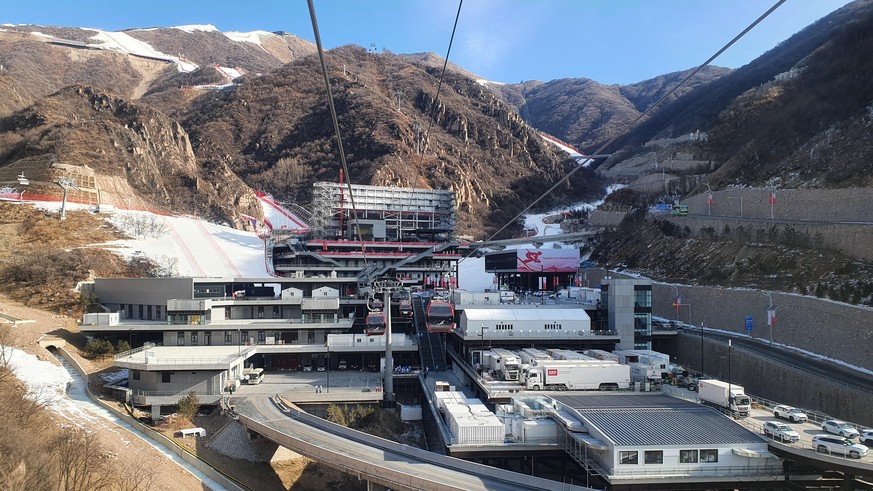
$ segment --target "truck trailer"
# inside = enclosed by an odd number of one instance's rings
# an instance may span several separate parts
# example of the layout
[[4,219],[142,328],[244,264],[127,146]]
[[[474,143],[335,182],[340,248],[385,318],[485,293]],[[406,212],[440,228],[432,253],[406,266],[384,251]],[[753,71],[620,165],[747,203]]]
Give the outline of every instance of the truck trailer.
[[552,361],[538,360],[537,365],[526,368],[522,376],[526,388],[533,390],[596,390],[627,389],[630,384],[630,366],[598,361],[570,363],[566,360],[556,362]]
[[669,366],[670,362],[669,355],[651,350],[623,350],[619,351],[613,351],[613,355],[617,356],[620,363],[625,364],[631,367],[633,380],[636,382],[659,381],[668,376],[669,376]]
[[492,372],[501,374],[504,380],[511,381],[517,381],[519,376],[520,360],[516,355],[505,349],[495,348],[490,351],[489,356],[489,365]]
[[535,365],[537,361],[544,360],[551,360],[552,358],[545,352],[541,350],[533,348],[522,348],[518,353],[522,364],[527,365]]
[[729,410],[731,413],[744,417],[748,415],[751,409],[751,401],[748,395],[746,395],[742,386],[717,380],[707,379],[700,380],[698,384],[699,398],[701,402],[710,405]]

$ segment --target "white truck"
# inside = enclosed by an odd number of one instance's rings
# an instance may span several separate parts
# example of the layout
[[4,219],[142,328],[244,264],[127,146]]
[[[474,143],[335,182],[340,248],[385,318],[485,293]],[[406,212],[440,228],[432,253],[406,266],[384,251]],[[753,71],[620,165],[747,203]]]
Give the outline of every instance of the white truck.
[[742,386],[722,381],[710,379],[699,380],[698,386],[699,398],[702,403],[711,405],[728,410],[732,413],[744,417],[748,415],[751,409],[751,401],[748,395],[746,395]]
[[587,349],[582,352],[588,356],[599,360],[620,362],[617,356],[610,352],[604,350],[596,349]]
[[580,361],[575,363],[567,361],[553,361],[539,360],[537,365],[526,368],[522,376],[526,388],[533,390],[588,390],[627,389],[630,384],[630,370],[628,366],[610,362],[595,361],[591,362]]
[[619,362],[630,366],[634,382],[660,381],[669,375],[669,355],[651,350],[617,350],[612,353],[618,357]]
[[533,348],[522,348],[518,353],[520,358],[523,365],[535,365],[538,361],[545,360],[551,360],[552,358],[545,352],[541,350]]
[[546,352],[555,360],[591,360],[592,358],[588,356],[582,354],[575,351],[564,349],[550,349]]
[[490,351],[489,356],[489,366],[492,372],[502,374],[503,379],[509,381],[517,381],[519,376],[520,362],[519,358],[508,350],[499,348],[495,348]]

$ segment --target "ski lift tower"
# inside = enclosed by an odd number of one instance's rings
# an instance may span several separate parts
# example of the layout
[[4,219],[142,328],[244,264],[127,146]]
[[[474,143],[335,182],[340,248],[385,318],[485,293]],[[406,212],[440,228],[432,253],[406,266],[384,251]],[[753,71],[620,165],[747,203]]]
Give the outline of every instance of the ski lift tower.
[[68,190],[71,189],[79,190],[74,179],[66,177],[60,177],[57,183],[62,187],[64,191],[63,196],[62,206],[59,217],[61,221],[66,219],[66,206]]
[[[18,183],[23,186],[28,186],[29,184],[29,179],[25,176],[23,172],[18,176]],[[26,191],[26,189],[23,189],[20,193],[19,199],[19,203],[23,205],[23,198],[24,194]]]
[[394,407],[393,378],[393,372],[394,370],[392,352],[391,313],[391,293],[402,286],[401,282],[395,279],[381,279],[373,282],[374,291],[383,293],[384,307],[383,307],[386,317],[386,327],[385,332],[386,338],[385,365],[383,375],[383,385],[384,389],[383,402],[383,406],[389,408]]

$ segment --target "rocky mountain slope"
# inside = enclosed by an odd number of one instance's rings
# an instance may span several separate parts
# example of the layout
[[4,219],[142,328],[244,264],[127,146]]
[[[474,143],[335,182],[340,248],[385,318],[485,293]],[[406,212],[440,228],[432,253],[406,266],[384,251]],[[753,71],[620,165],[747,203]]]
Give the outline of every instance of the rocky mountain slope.
[[[442,188],[456,191],[461,233],[472,232],[478,238],[502,225],[576,164],[557,153],[507,105],[479,83],[449,72],[438,101],[434,101],[440,71],[390,54],[376,54],[351,46],[333,50],[328,57],[333,92],[353,183]],[[261,77],[247,79],[237,90],[201,98],[186,115],[182,124],[190,129],[195,152],[203,161],[224,163],[251,185],[299,203],[308,203],[311,183],[318,180],[338,181],[339,160],[318,61],[313,56],[287,65]],[[585,169],[541,206],[595,197],[603,188],[600,179]]]

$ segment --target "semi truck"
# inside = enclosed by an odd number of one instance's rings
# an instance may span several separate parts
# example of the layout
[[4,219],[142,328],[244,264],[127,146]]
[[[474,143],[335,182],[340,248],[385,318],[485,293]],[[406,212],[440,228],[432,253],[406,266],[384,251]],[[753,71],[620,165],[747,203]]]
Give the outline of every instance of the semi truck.
[[555,360],[589,360],[592,358],[590,357],[574,351],[566,349],[550,349],[546,352]]
[[751,401],[748,395],[746,395],[742,386],[722,381],[710,379],[705,379],[698,382],[699,399],[703,403],[728,410],[732,413],[744,417],[748,415],[751,409]]
[[489,356],[489,366],[492,372],[501,374],[504,380],[511,381],[517,381],[519,376],[520,362],[519,358],[508,350],[499,348],[495,348],[490,351]]
[[597,349],[587,349],[582,352],[588,356],[599,360],[619,362],[619,357],[608,351]]
[[535,365],[537,361],[544,360],[551,360],[551,357],[545,352],[541,350],[533,348],[524,348],[519,351],[519,355],[522,365]]
[[526,368],[522,376],[526,388],[533,390],[593,390],[626,389],[630,386],[630,366],[598,361],[594,362],[580,361],[576,363],[571,363],[567,361],[554,361],[538,360],[537,365]]
[[659,381],[668,376],[670,371],[669,364],[670,364],[669,355],[651,350],[619,350],[613,351],[613,355],[617,356],[620,363],[625,364],[631,367],[632,377],[635,382]]

